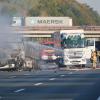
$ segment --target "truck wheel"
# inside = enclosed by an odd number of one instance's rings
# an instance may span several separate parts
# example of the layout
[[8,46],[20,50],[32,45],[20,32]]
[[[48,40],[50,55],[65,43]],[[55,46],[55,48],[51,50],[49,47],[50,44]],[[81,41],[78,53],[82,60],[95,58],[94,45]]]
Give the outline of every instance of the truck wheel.
[[82,64],[82,68],[85,68],[85,64]]

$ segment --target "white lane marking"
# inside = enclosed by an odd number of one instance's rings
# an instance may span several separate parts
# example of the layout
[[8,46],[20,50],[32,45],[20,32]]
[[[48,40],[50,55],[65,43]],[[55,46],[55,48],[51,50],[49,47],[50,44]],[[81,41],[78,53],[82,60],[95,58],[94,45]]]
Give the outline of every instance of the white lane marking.
[[69,72],[68,74],[73,74],[73,72]]
[[97,100],[100,100],[100,96],[99,96]]
[[50,78],[52,79],[48,79],[51,80],[55,80],[57,78]]
[[42,85],[44,83],[35,83],[37,84],[33,84],[36,86]]
[[23,74],[26,75],[31,75],[29,74]]
[[16,93],[26,90],[23,88],[23,89],[19,89],[14,91]]
[[62,77],[66,75],[61,75],[61,77]]

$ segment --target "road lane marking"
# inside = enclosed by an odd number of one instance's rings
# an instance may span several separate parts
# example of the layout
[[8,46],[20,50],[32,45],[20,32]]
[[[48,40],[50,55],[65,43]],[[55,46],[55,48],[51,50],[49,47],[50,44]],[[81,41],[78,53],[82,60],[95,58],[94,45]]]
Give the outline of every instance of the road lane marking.
[[35,83],[37,84],[33,84],[36,86],[42,85],[44,83]]
[[73,74],[73,72],[69,72],[68,74]]
[[97,100],[100,100],[100,96],[99,96]]
[[61,77],[62,77],[66,75],[61,75]]
[[24,74],[24,75],[28,76],[26,75],[32,75],[30,74]]
[[23,88],[23,89],[19,89],[14,91],[16,93],[26,90]]
[[51,80],[55,80],[57,78],[50,78],[52,79],[48,79]]

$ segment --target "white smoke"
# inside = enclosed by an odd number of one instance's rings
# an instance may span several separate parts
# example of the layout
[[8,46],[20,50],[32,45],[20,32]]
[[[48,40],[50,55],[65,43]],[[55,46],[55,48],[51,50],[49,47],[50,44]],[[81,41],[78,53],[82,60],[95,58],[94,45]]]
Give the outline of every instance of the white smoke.
[[19,34],[15,33],[14,32],[12,27],[10,26],[11,22],[11,18],[13,18],[9,15],[10,14],[6,12],[7,10],[5,6],[5,10],[2,9],[4,9],[3,5],[4,4],[0,2],[0,63],[2,59],[5,60],[9,59],[10,55],[13,51],[14,49],[18,49],[19,43],[20,41],[21,43],[21,36]]

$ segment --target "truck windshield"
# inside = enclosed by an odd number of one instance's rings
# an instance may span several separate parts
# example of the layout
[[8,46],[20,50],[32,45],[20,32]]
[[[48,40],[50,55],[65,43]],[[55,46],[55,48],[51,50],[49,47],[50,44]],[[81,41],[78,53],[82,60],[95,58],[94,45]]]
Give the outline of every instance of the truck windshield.
[[61,44],[63,48],[83,48],[84,46],[84,37],[83,39],[81,35],[66,35],[68,34],[61,36]]

